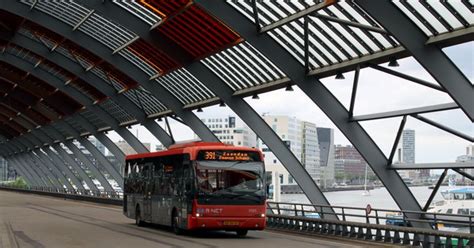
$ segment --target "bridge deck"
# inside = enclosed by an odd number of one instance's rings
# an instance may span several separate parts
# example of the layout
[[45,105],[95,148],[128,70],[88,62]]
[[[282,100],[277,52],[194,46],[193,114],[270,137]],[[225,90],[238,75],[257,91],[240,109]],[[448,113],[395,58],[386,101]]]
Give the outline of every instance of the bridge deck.
[[[341,240],[337,240],[315,237],[298,236],[268,231],[258,232],[250,232],[246,238],[239,238],[232,233],[221,232],[197,233],[181,236],[176,236],[165,228],[154,226],[142,228],[136,227],[133,221],[123,216],[119,207],[80,202],[27,194],[23,194],[4,191],[0,191],[0,247],[113,247],[224,247],[228,248],[235,247],[290,247],[294,248],[301,247],[367,247],[371,245],[365,242],[357,243]],[[381,244],[376,244],[379,248]]]

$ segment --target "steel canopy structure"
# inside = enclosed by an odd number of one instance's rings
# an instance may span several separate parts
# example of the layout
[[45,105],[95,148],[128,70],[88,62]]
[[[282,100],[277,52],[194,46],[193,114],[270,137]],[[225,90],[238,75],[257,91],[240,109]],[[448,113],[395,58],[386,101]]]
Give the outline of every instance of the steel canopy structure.
[[[98,189],[97,180],[105,190],[114,190],[111,180],[122,186],[122,174],[86,137],[94,136],[121,162],[124,157],[123,152],[104,134],[113,129],[137,152],[147,152],[146,148],[126,127],[140,123],[166,147],[174,144],[174,138],[155,121],[161,117],[172,117],[187,125],[204,141],[219,141],[192,111],[203,107],[225,103],[258,135],[284,165],[313,203],[330,205],[316,184],[287,146],[243,98],[248,96],[296,85],[326,114],[363,156],[401,209],[419,211],[427,207],[420,206],[392,165],[393,156],[407,118],[413,117],[472,142],[473,137],[430,120],[420,114],[460,108],[470,120],[474,120],[473,85],[443,52],[442,48],[474,40],[474,8],[469,1],[444,1],[438,2],[418,1],[314,0],[274,1],[242,0],[220,1],[204,0],[150,1],[65,1],[7,0],[0,3],[0,153],[31,185],[73,189]],[[447,94],[453,99],[451,103],[359,116],[353,115],[360,71],[367,66]],[[392,117],[403,117],[391,155],[386,157],[359,122]],[[350,108],[346,109],[321,82],[322,78],[341,74],[350,71],[355,71]],[[437,82],[428,82],[379,65],[412,55]],[[447,165],[435,168],[452,169],[465,174],[459,167]],[[93,161],[84,154],[85,149],[97,161]],[[412,166],[420,170],[424,165]]]

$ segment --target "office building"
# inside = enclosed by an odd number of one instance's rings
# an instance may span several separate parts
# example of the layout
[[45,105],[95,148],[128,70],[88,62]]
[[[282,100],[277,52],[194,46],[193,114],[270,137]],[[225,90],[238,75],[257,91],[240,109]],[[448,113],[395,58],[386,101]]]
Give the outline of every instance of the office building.
[[206,126],[212,131],[221,142],[237,146],[256,147],[257,145],[257,137],[253,131],[249,128],[243,124],[237,125],[236,117],[229,116],[222,118],[207,118],[201,119]]
[[363,184],[364,182],[366,169],[367,169],[368,175],[372,176],[374,174],[363,157],[360,154],[352,145],[348,145],[344,146],[340,145],[335,145],[335,171],[337,180],[340,181],[348,182],[352,184]]
[[330,128],[322,128],[318,127],[317,130],[318,137],[318,141],[320,153],[321,186],[325,188],[331,186],[335,181],[335,164],[334,137],[334,130]]
[[[321,178],[320,161],[320,155],[318,139],[318,133],[316,125],[313,123],[302,121],[293,117],[282,115],[264,115],[263,118],[288,147],[305,168],[316,183],[320,183]],[[262,141],[259,146],[264,151],[266,167],[267,171],[271,171],[273,173],[272,178],[275,178],[273,182],[278,179],[280,184],[296,184],[296,182],[291,176],[275,155],[271,151]]]

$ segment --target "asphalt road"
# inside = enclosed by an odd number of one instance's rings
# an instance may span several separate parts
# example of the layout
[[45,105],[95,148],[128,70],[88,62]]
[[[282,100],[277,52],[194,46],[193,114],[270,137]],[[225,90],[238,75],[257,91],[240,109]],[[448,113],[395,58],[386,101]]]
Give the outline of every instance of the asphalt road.
[[271,231],[249,232],[248,236],[243,238],[237,237],[234,233],[218,232],[200,232],[179,236],[174,235],[169,229],[158,226],[138,227],[134,225],[134,221],[123,216],[120,207],[74,201],[42,196],[4,191],[0,191],[0,247],[4,248],[29,247],[37,248],[50,247],[64,248],[69,247],[131,247],[135,248],[158,247],[204,247],[211,248],[215,247],[236,248],[273,248],[282,247],[286,248],[313,247],[369,247],[368,243],[360,243],[348,240],[333,240],[329,238],[320,238],[298,235],[294,235]]

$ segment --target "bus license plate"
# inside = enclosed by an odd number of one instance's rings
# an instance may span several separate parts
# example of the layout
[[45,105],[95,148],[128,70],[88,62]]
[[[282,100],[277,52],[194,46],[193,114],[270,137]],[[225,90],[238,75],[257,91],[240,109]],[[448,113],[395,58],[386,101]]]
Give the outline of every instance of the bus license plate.
[[240,224],[239,221],[225,221],[224,220],[223,225],[230,226],[238,226]]

